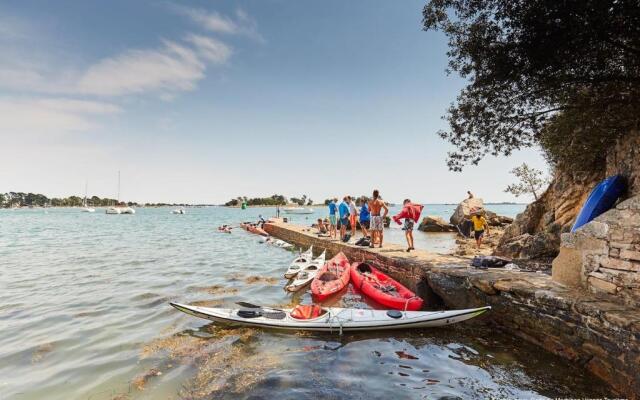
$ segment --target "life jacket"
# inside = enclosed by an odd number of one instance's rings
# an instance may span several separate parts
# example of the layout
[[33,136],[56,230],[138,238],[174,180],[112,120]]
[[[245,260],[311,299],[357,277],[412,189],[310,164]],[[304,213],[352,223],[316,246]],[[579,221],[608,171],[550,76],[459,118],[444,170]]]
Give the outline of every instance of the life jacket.
[[290,313],[291,317],[298,319],[311,319],[319,317],[322,313],[322,307],[318,305],[297,305]]

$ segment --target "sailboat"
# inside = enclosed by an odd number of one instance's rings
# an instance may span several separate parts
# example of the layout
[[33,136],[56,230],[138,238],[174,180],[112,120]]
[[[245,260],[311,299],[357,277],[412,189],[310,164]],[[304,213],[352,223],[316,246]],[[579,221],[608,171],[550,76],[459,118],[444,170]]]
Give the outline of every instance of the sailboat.
[[85,184],[85,195],[83,199],[83,204],[81,210],[81,212],[86,212],[91,213],[95,212],[95,209],[91,207],[88,207],[87,200],[88,181],[86,181]]
[[135,210],[132,208],[128,206],[121,206],[119,205],[120,189],[120,171],[118,171],[118,191],[117,202],[116,206],[112,206],[107,208],[105,212],[107,213],[105,214],[135,214]]

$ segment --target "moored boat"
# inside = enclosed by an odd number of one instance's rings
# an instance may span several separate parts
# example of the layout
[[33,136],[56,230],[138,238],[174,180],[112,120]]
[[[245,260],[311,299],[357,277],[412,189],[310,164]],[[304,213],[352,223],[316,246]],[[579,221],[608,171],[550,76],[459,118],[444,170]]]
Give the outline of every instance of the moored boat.
[[492,308],[489,306],[471,309],[439,311],[407,311],[340,308],[320,308],[318,315],[313,314],[310,318],[301,318],[296,309],[246,308],[237,309],[201,307],[172,302],[171,305],[178,310],[193,316],[233,326],[249,326],[283,330],[300,331],[324,331],[340,333],[351,331],[373,331],[395,329],[424,328],[445,326],[464,321],[480,315]]
[[365,263],[352,263],[350,270],[350,276],[352,284],[365,295],[381,305],[398,310],[403,310],[416,311],[422,309],[423,301],[421,298],[398,282],[369,264]]
[[289,214],[311,214],[315,211],[311,208],[297,207],[286,207],[282,209],[283,212]]
[[340,252],[323,266],[318,272],[311,284],[311,289],[313,297],[318,301],[323,301],[332,295],[340,291],[349,283],[350,277],[350,266],[347,258],[344,253]]

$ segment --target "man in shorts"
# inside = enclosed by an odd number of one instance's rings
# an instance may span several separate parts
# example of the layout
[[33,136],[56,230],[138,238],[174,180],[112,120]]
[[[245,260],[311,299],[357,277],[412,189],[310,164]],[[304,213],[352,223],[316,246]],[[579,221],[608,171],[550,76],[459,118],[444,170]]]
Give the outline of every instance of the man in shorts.
[[349,216],[351,228],[351,236],[355,238],[355,236],[357,225],[357,221],[358,211],[354,201],[352,197],[351,196],[347,196],[347,200],[349,208]]
[[350,216],[348,202],[348,198],[345,196],[340,204],[338,208],[340,220],[339,219],[340,233],[340,239],[343,240],[345,236],[349,223]]
[[331,237],[335,238],[337,234],[336,223],[337,225],[337,213],[338,209],[337,202],[337,198],[333,198],[330,202],[328,206],[329,210],[329,233]]
[[361,229],[363,233],[363,237],[368,237],[369,235],[368,229],[370,228],[370,214],[367,202],[365,197],[363,196],[360,201],[361,206],[359,214],[360,224]]
[[[382,248],[383,240],[384,219],[387,215],[389,211],[387,206],[380,198],[379,192],[377,189],[373,191],[373,197],[369,203],[369,208],[371,216],[370,228],[371,232],[371,242],[370,247],[375,248],[376,239],[378,239],[379,247]],[[384,214],[381,215],[382,210],[384,210]]]

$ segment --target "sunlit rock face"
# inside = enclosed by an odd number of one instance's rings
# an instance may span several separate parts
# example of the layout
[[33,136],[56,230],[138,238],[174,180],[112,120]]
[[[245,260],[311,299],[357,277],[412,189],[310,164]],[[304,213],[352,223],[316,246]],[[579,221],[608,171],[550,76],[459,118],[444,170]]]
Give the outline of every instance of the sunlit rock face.
[[607,153],[606,165],[597,170],[586,172],[576,172],[571,165],[560,165],[556,167],[554,178],[549,187],[538,200],[527,206],[524,212],[518,215],[512,225],[507,228],[496,251],[496,255],[519,258],[555,257],[559,251],[561,234],[569,232],[578,213],[592,189],[605,177],[619,174],[625,177],[628,183],[627,198],[640,194],[640,132],[633,132],[618,141]]

